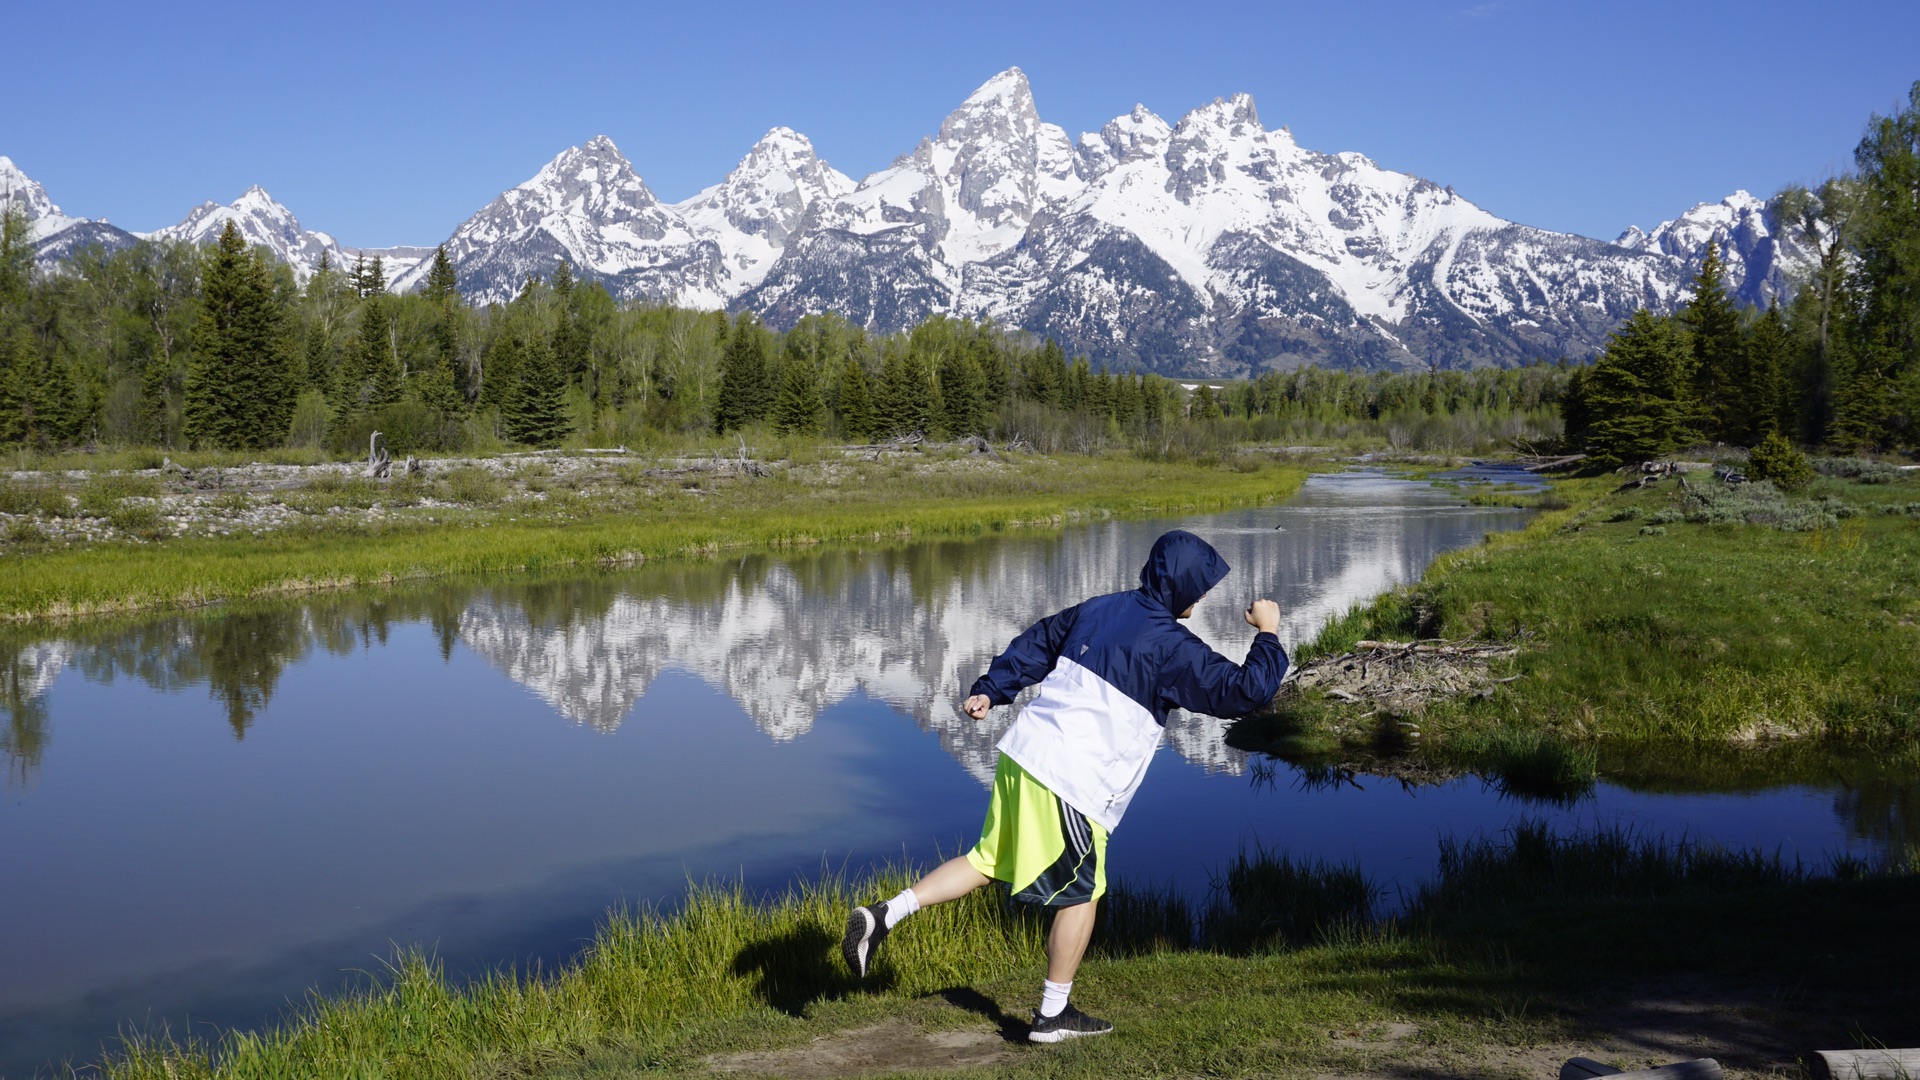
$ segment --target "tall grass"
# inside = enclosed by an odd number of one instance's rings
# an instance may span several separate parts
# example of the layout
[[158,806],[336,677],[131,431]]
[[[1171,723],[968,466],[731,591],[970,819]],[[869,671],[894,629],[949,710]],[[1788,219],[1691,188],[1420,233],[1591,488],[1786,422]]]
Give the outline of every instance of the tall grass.
[[[910,867],[891,867],[855,881],[830,872],[763,900],[730,883],[694,886],[679,911],[617,911],[578,959],[552,972],[498,972],[464,984],[451,982],[431,956],[409,951],[355,992],[310,998],[275,1029],[181,1041],[163,1032],[130,1037],[100,1068],[115,1080],[372,1076],[443,1077],[534,1075],[617,1052],[622,1074],[686,1065],[745,1025],[810,1017],[825,1003],[877,994],[908,998],[1039,976],[1046,920],[991,888],[925,911],[888,938],[870,978],[857,984],[838,960],[838,942],[849,906],[897,891],[912,879]],[[1176,1027],[1207,1019],[1174,1002],[1271,1015],[1273,993],[1380,996],[1445,1016],[1464,1016],[1539,977],[1584,979],[1587,973],[1555,967],[1528,975],[1515,961],[1572,950],[1594,969],[1608,969],[1618,936],[1671,937],[1673,902],[1694,945],[1732,955],[1763,956],[1779,943],[1747,940],[1750,926],[1817,902],[1851,921],[1890,897],[1804,893],[1804,889],[1867,878],[1894,883],[1897,911],[1914,906],[1911,869],[1841,860],[1816,868],[1770,855],[1614,830],[1560,836],[1543,824],[1523,822],[1501,836],[1442,841],[1438,875],[1406,897],[1398,916],[1376,910],[1377,890],[1356,866],[1297,860],[1270,850],[1244,852],[1222,870],[1206,904],[1197,906],[1170,892],[1116,887],[1104,903],[1094,953],[1099,983],[1154,997]],[[1152,1036],[1111,1069],[1164,1072],[1163,1055],[1186,1042],[1173,1030]],[[1302,951],[1309,958],[1282,987],[1262,973],[1268,960]],[[1473,971],[1435,960],[1450,952],[1491,951],[1499,962]],[[1810,923],[1787,945],[1815,951],[1835,947],[1825,927]],[[1594,922],[1567,921],[1569,903]],[[1847,940],[1855,973],[1862,941]],[[1182,958],[1245,958],[1207,965]]]

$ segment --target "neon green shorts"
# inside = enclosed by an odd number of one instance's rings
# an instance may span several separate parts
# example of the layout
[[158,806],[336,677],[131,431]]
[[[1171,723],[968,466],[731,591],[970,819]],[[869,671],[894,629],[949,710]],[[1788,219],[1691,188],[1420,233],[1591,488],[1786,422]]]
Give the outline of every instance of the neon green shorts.
[[999,755],[990,801],[979,842],[966,856],[970,864],[983,875],[1009,883],[1017,900],[1052,907],[1068,907],[1096,900],[1106,892],[1106,864],[1107,830],[1064,802],[1007,755]]

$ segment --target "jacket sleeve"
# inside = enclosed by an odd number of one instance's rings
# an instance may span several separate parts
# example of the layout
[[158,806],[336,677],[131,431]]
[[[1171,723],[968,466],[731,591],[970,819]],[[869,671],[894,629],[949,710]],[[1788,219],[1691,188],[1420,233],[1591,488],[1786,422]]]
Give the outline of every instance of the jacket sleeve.
[[1246,716],[1266,708],[1275,696],[1290,664],[1276,634],[1257,633],[1244,664],[1235,664],[1202,643],[1197,637],[1191,637],[1169,657],[1161,672],[1161,694],[1166,703],[1193,711],[1228,719]]
[[992,663],[987,673],[975,681],[969,694],[985,695],[996,705],[1010,704],[1019,691],[1044,679],[1053,670],[1080,609],[1077,605],[1040,620],[1016,637]]

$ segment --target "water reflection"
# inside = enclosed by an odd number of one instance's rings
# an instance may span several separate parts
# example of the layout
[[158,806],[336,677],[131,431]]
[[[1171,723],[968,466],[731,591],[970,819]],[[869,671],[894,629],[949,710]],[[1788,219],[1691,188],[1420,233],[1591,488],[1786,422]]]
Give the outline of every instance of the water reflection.
[[[615,732],[663,671],[688,671],[726,693],[776,742],[805,735],[822,711],[858,692],[885,702],[938,735],[947,751],[984,783],[992,774],[992,749],[1010,715],[1003,709],[981,725],[958,711],[959,694],[1013,636],[1040,616],[1084,597],[1134,586],[1142,555],[1169,522],[1125,522],[1075,528],[1068,542],[1056,536],[1023,536],[987,542],[928,542],[870,552],[837,551],[796,558],[757,555],[716,563],[663,566],[632,574],[529,584],[441,586],[374,597],[330,597],[297,606],[271,606],[84,629],[60,639],[14,645],[4,699],[11,723],[6,750],[16,778],[30,774],[44,754],[48,726],[42,697],[68,667],[98,684],[128,677],[166,694],[204,685],[237,740],[245,737],[289,670],[317,650],[336,656],[386,645],[391,626],[424,621],[431,627],[443,665],[461,643],[572,722]],[[1313,633],[1328,617],[1416,576],[1433,555],[1524,520],[1515,510],[1461,507],[1449,493],[1368,473],[1316,480],[1291,506],[1181,521],[1205,533],[1236,569],[1225,585],[1203,603],[1192,625],[1203,638],[1238,660],[1249,638],[1238,612],[1254,596],[1273,595],[1284,607],[1283,641],[1291,644]],[[1170,741],[1188,760],[1237,773],[1246,755],[1227,746],[1224,724],[1212,718],[1181,716],[1174,723]]]

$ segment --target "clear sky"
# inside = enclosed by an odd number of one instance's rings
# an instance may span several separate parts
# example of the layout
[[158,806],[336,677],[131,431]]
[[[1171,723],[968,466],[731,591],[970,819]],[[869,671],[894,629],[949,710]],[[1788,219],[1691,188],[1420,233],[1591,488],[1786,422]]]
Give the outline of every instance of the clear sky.
[[355,246],[436,243],[501,191],[527,179],[560,150],[602,133],[612,136],[658,196],[673,202],[719,180],[767,128],[783,124],[808,135],[828,162],[857,179],[908,151],[978,84],[1011,65],[1027,71],[1042,117],[1077,136],[1142,102],[1170,121],[1218,96],[1251,92],[1268,127],[1289,125],[1301,146],[1331,152],[1351,150],[1446,185],[1501,217],[1607,239],[1743,188],[1760,195],[1846,169],[1869,114],[1897,109],[1920,74],[1920,0],[1686,2],[1508,0],[1150,3],[727,3],[366,3],[26,3],[8,4],[0,25],[7,102],[0,110],[0,154],[8,155],[66,211],[145,231],[175,222],[206,198],[226,202],[258,182],[310,227]]

